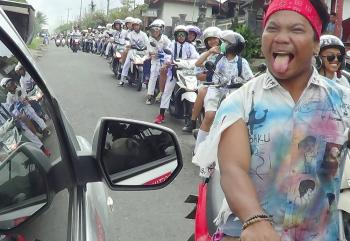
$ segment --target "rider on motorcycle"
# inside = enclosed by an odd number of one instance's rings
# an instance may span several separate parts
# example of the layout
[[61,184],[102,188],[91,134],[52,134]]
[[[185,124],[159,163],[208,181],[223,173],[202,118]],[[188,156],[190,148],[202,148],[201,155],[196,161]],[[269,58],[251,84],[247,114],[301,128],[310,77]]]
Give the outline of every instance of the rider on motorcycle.
[[318,68],[320,74],[328,78],[333,80],[337,83],[345,86],[350,88],[349,82],[346,77],[342,75],[341,71],[345,64],[345,47],[342,41],[337,37],[333,35],[324,35],[320,37],[320,50],[318,58],[319,63]]
[[[161,125],[165,120],[165,110],[169,108],[170,101],[172,93],[175,87],[176,81],[174,78],[175,77],[174,68],[169,68],[171,64],[176,64],[178,59],[185,60],[196,60],[199,56],[199,55],[194,46],[186,41],[187,36],[188,38],[188,33],[185,26],[181,25],[177,25],[174,30],[174,34],[175,40],[170,44],[170,49],[173,53],[172,55],[172,59],[165,64],[162,68],[166,69],[168,70],[166,84],[165,82],[165,87],[164,92],[161,98],[160,111],[159,115],[157,115],[154,122]],[[191,65],[191,61],[188,61],[188,65]],[[193,65],[194,67],[194,62]]]
[[[223,54],[219,55],[215,61],[216,65],[215,74],[213,74],[212,80],[214,84],[221,84],[226,81],[228,85],[246,82],[254,77],[254,76],[248,62],[243,58],[240,55],[245,46],[245,39],[241,35],[230,30],[226,30],[221,32],[220,36],[222,41],[221,47],[221,51]],[[219,88],[211,86],[208,89],[204,102],[205,112],[205,116],[198,133],[194,153],[196,151],[199,144],[206,139],[218,108],[220,99],[227,93],[228,89],[224,86]],[[223,76],[225,80],[221,78]]]
[[194,44],[196,48],[197,47],[197,43],[196,40],[200,38],[202,35],[202,33],[199,27],[192,25],[187,25],[186,27],[188,34],[187,40],[188,42]]
[[149,38],[150,43],[152,42],[156,44],[156,47],[149,45],[149,53],[151,57],[151,65],[150,78],[148,84],[148,88],[146,104],[152,104],[154,96],[154,92],[157,80],[159,75],[160,69],[162,64],[160,58],[164,58],[164,56],[160,56],[160,54],[164,54],[163,49],[169,48],[171,42],[167,36],[163,34],[164,26],[165,25],[164,21],[160,19],[156,19],[151,23],[149,27],[151,36]]
[[[113,34],[114,42],[119,42],[119,39],[121,42],[119,43],[123,43],[124,39],[120,36],[124,36],[123,32],[125,32],[126,31],[122,29],[122,24],[123,24],[122,20],[118,19],[114,21],[112,28],[114,29]],[[113,46],[113,44],[115,43],[109,42],[106,48],[106,50],[105,52],[106,56],[111,57],[111,50]]]
[[[207,51],[201,54],[199,58],[195,64],[196,66],[195,70],[198,80],[203,81],[207,81],[207,74],[204,65],[206,61],[210,61],[214,63],[216,58],[220,53],[220,49],[219,47],[221,43],[220,37],[221,31],[218,27],[207,27],[203,32],[203,38]],[[203,108],[204,102],[208,87],[204,86],[198,90],[198,94],[195,102],[193,108],[192,112],[191,121],[185,121],[185,126],[182,130],[185,132],[192,132],[192,130],[196,128],[196,121]]]
[[[141,31],[142,22],[143,21],[137,18],[136,17],[133,21],[132,25],[134,31],[130,32],[128,36],[130,42],[131,43],[125,47],[128,51],[132,45],[135,45],[139,47],[144,46],[149,46],[149,42],[147,34],[145,32]],[[121,80],[118,86],[123,86],[126,81],[126,77],[128,76],[128,72],[130,68],[131,64],[131,62],[130,58],[132,57],[132,54],[129,50],[123,66]]]

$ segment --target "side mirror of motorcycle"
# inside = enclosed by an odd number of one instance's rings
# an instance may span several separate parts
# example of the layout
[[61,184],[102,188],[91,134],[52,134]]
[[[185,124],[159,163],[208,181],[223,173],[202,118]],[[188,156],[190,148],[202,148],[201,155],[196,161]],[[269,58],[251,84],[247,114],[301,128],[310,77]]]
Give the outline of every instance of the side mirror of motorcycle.
[[156,47],[157,46],[156,43],[152,42],[150,42],[150,44],[152,47]]
[[214,71],[215,69],[215,64],[213,62],[209,61],[205,63],[205,68],[210,72]]
[[266,71],[267,67],[265,63],[263,63],[258,66],[258,70],[259,72],[263,72]]
[[168,55],[171,55],[173,53],[168,49],[163,49],[164,53]]

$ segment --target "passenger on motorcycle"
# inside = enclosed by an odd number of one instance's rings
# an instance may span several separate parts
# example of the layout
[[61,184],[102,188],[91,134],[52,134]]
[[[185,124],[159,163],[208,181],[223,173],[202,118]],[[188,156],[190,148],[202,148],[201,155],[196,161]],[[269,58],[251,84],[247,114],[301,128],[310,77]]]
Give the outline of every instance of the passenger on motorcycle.
[[[217,57],[220,52],[220,47],[221,42],[220,38],[221,30],[216,27],[207,27],[203,32],[203,38],[207,51],[201,54],[199,58],[195,63],[196,67],[195,70],[197,77],[198,81],[212,81],[207,79],[207,72],[204,67],[205,61],[210,61],[214,63]],[[191,119],[185,122],[185,126],[182,130],[186,132],[192,133],[192,130],[196,129],[197,122],[197,118],[198,118],[203,108],[204,104],[204,99],[206,95],[207,91],[207,86],[202,86],[198,91],[197,97],[193,107]]]
[[74,26],[73,29],[72,33],[71,31],[70,46],[72,45],[73,37],[74,36],[81,36],[81,34],[79,30],[78,26]]
[[[229,85],[240,83],[244,83],[254,77],[254,76],[248,62],[243,58],[240,55],[245,46],[245,39],[241,35],[230,30],[221,31],[220,37],[222,41],[221,47],[221,51],[223,54],[218,56],[219,60],[215,61],[216,63],[215,73],[213,74],[212,81],[215,84],[223,84],[223,82],[227,82],[226,84]],[[196,144],[194,152],[196,152],[198,145],[205,140],[208,134],[217,110],[219,106],[219,102],[228,91],[228,90],[225,84],[221,87],[217,87],[209,86],[204,100],[205,116],[197,135]]]
[[167,80],[166,80],[164,92],[161,98],[160,109],[160,113],[156,117],[154,122],[161,125],[165,120],[165,110],[169,108],[170,101],[172,93],[175,87],[176,81],[175,79],[174,66],[170,68],[171,64],[176,64],[177,59],[185,60],[196,60],[199,56],[199,55],[194,46],[186,41],[188,34],[185,26],[181,25],[175,27],[174,31],[174,35],[175,39],[170,45],[170,49],[173,53],[172,58],[168,61],[166,63],[162,68],[166,69],[168,70],[167,75]]
[[150,105],[153,103],[154,95],[156,84],[162,64],[164,64],[160,62],[165,60],[165,54],[162,49],[169,49],[171,42],[167,36],[163,34],[164,26],[164,20],[157,19],[151,23],[149,27],[150,32],[151,36],[149,38],[149,43],[153,42],[157,47],[149,46],[149,53],[151,57],[151,63],[150,78],[148,84],[147,97],[146,104]]
[[187,41],[190,43],[194,44],[195,46],[196,47],[197,47],[197,43],[196,40],[199,40],[202,35],[202,33],[199,27],[192,25],[188,25],[187,24],[186,29],[188,33]]
[[[142,21],[142,20],[135,18],[133,21],[132,25],[133,27],[133,31],[129,33],[128,37],[130,40],[130,44],[126,46],[126,49],[130,49],[131,45],[135,45],[139,47],[144,46],[149,46],[149,42],[147,34],[145,32],[141,31]],[[132,54],[129,50],[123,66],[121,80],[118,86],[123,86],[126,81],[126,77],[128,76],[128,72],[130,68],[131,64],[131,58],[130,60]]]
[[[14,116],[22,120],[29,119],[34,122],[39,126],[40,130],[40,134],[47,136],[51,134],[48,128],[43,119],[38,116],[35,111],[30,104],[25,90],[18,86],[14,80],[9,78],[4,78],[1,83],[4,88],[8,91],[7,95],[6,104],[8,105],[11,112]],[[36,133],[35,129],[30,128],[30,125],[27,126],[33,131],[31,132]]]
[[113,30],[113,34],[114,42],[110,41],[109,42],[106,48],[105,54],[107,55],[105,56],[111,57],[112,55],[113,54],[111,50],[113,49],[112,47],[114,46],[116,42],[123,44],[124,42],[123,36],[126,34],[122,33],[126,31],[122,29],[122,20],[118,19],[116,20],[115,20],[112,27],[114,31]]
[[323,35],[320,39],[320,51],[318,57],[319,64],[318,68],[320,74],[328,78],[333,80],[337,83],[345,86],[350,87],[349,81],[346,77],[342,75],[341,71],[345,64],[345,47],[342,41],[337,37],[333,35]]

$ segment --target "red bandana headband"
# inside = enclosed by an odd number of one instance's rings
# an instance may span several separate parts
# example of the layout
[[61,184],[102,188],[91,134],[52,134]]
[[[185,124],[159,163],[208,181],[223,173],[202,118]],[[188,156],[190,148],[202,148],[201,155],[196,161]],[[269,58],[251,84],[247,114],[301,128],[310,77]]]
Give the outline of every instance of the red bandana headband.
[[310,2],[309,0],[272,0],[264,17],[263,23],[265,28],[267,21],[272,14],[278,11],[287,10],[293,11],[298,13],[306,18],[310,23],[315,31],[316,31],[318,39],[319,39],[321,34],[322,28],[322,22],[316,10]]

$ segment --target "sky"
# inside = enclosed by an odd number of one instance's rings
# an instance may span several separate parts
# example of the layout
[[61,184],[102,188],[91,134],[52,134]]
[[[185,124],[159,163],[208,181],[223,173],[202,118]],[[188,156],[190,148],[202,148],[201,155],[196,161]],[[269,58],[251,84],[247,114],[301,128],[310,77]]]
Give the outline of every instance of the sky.
[[[80,8],[80,0],[27,0],[36,10],[45,13],[48,18],[49,29],[53,30],[63,22],[67,22],[68,12],[69,7],[69,20],[71,21],[79,18]],[[107,0],[94,0],[97,9],[106,11],[107,7]],[[89,10],[89,5],[91,2],[91,0],[82,0],[82,16],[84,12]],[[110,0],[110,9],[117,7],[121,5],[121,0]],[[136,0],[136,3],[142,3],[142,0]]]

